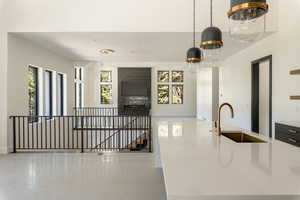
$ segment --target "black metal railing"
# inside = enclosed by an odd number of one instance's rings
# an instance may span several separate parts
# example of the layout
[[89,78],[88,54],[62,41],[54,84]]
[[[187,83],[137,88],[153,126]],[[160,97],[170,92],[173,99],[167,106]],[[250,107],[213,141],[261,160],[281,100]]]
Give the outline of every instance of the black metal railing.
[[[143,149],[148,146],[148,141],[152,140],[149,137],[147,126],[148,128],[151,121],[147,120],[146,116],[134,116],[126,122],[124,127],[114,132],[108,137],[93,148],[92,150],[96,150],[101,151],[106,148],[111,149],[127,149],[134,150],[134,151]],[[117,143],[115,142],[118,141]]]
[[[74,116],[50,116],[35,116],[35,122],[32,122],[32,116],[11,116],[10,118],[12,126],[13,136],[13,144],[14,152],[25,151],[34,151],[45,150],[49,151],[56,150],[79,150],[82,152],[94,150],[101,151],[132,151],[141,150],[151,152],[151,116],[140,113],[123,114],[119,115],[119,110],[115,108],[110,110],[110,111],[103,109],[93,109],[94,115],[87,115],[92,113],[91,108],[85,108],[84,112],[89,111],[86,113],[78,113]],[[99,113],[95,111],[100,110]]]
[[138,107],[109,107],[105,108],[101,107],[77,107],[73,108],[74,115],[79,116],[113,116],[136,115],[149,115],[149,111],[150,112],[148,108]]

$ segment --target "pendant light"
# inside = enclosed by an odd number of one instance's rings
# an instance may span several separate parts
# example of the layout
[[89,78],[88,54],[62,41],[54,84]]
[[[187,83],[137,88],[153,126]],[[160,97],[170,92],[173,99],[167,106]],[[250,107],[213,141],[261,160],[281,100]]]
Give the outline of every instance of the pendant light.
[[230,0],[230,9],[227,14],[230,22],[230,36],[237,40],[244,42],[252,42],[260,38],[260,37],[265,31],[265,14],[269,11],[269,7],[266,0]]
[[220,56],[221,51],[221,47],[223,46],[222,36],[222,32],[218,27],[214,27],[213,24],[213,4],[212,0],[210,0],[210,27],[206,28],[202,33],[202,40],[200,46],[203,49],[204,53],[204,57],[207,63],[208,62],[214,62],[218,60]]
[[196,12],[195,5],[195,0],[193,0],[193,44],[194,46],[192,48],[188,49],[187,54],[186,62],[189,63],[189,66],[192,67],[191,65],[198,63],[200,63],[202,59],[202,54],[200,49],[196,47],[196,42],[195,40],[196,36],[195,23],[195,16]]

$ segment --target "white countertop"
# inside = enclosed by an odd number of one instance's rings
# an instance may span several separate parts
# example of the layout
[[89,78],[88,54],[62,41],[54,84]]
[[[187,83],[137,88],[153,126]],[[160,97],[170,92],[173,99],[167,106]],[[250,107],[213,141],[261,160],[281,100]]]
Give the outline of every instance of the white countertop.
[[268,143],[263,143],[247,144],[237,143],[223,136],[220,137],[210,131],[212,127],[211,123],[191,121],[176,121],[157,120],[155,123],[155,130],[158,135],[160,154],[166,187],[167,197],[172,200],[197,199],[209,199],[213,200],[218,199],[226,200],[241,199],[279,199],[283,200],[288,199],[300,199],[300,148],[295,147],[279,141],[268,141]]

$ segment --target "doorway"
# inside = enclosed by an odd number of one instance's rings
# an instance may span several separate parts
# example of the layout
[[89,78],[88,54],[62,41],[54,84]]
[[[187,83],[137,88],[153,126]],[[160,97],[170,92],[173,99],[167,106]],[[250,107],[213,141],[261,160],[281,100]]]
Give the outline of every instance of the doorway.
[[251,105],[251,126],[252,132],[258,133],[267,137],[272,138],[272,55],[255,60],[251,63],[252,77],[252,93],[251,98],[252,96]]
[[149,111],[151,107],[151,68],[118,68],[118,103],[119,107],[127,111],[134,110],[139,109],[137,110],[142,110]]

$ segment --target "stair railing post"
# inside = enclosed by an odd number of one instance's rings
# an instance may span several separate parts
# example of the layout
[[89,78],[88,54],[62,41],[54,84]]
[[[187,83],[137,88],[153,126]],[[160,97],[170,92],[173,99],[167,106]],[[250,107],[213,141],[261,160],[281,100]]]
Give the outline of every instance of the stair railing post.
[[[81,153],[84,153],[84,139],[83,132],[84,134],[83,127],[83,123],[81,123]],[[83,116],[81,116],[81,122],[83,122],[84,118],[83,120]]]
[[152,152],[152,122],[151,115],[148,115],[149,121],[149,125],[148,129],[149,135],[149,152]]
[[13,121],[13,153],[16,153],[16,119],[15,121],[16,117],[14,116],[12,117]]

